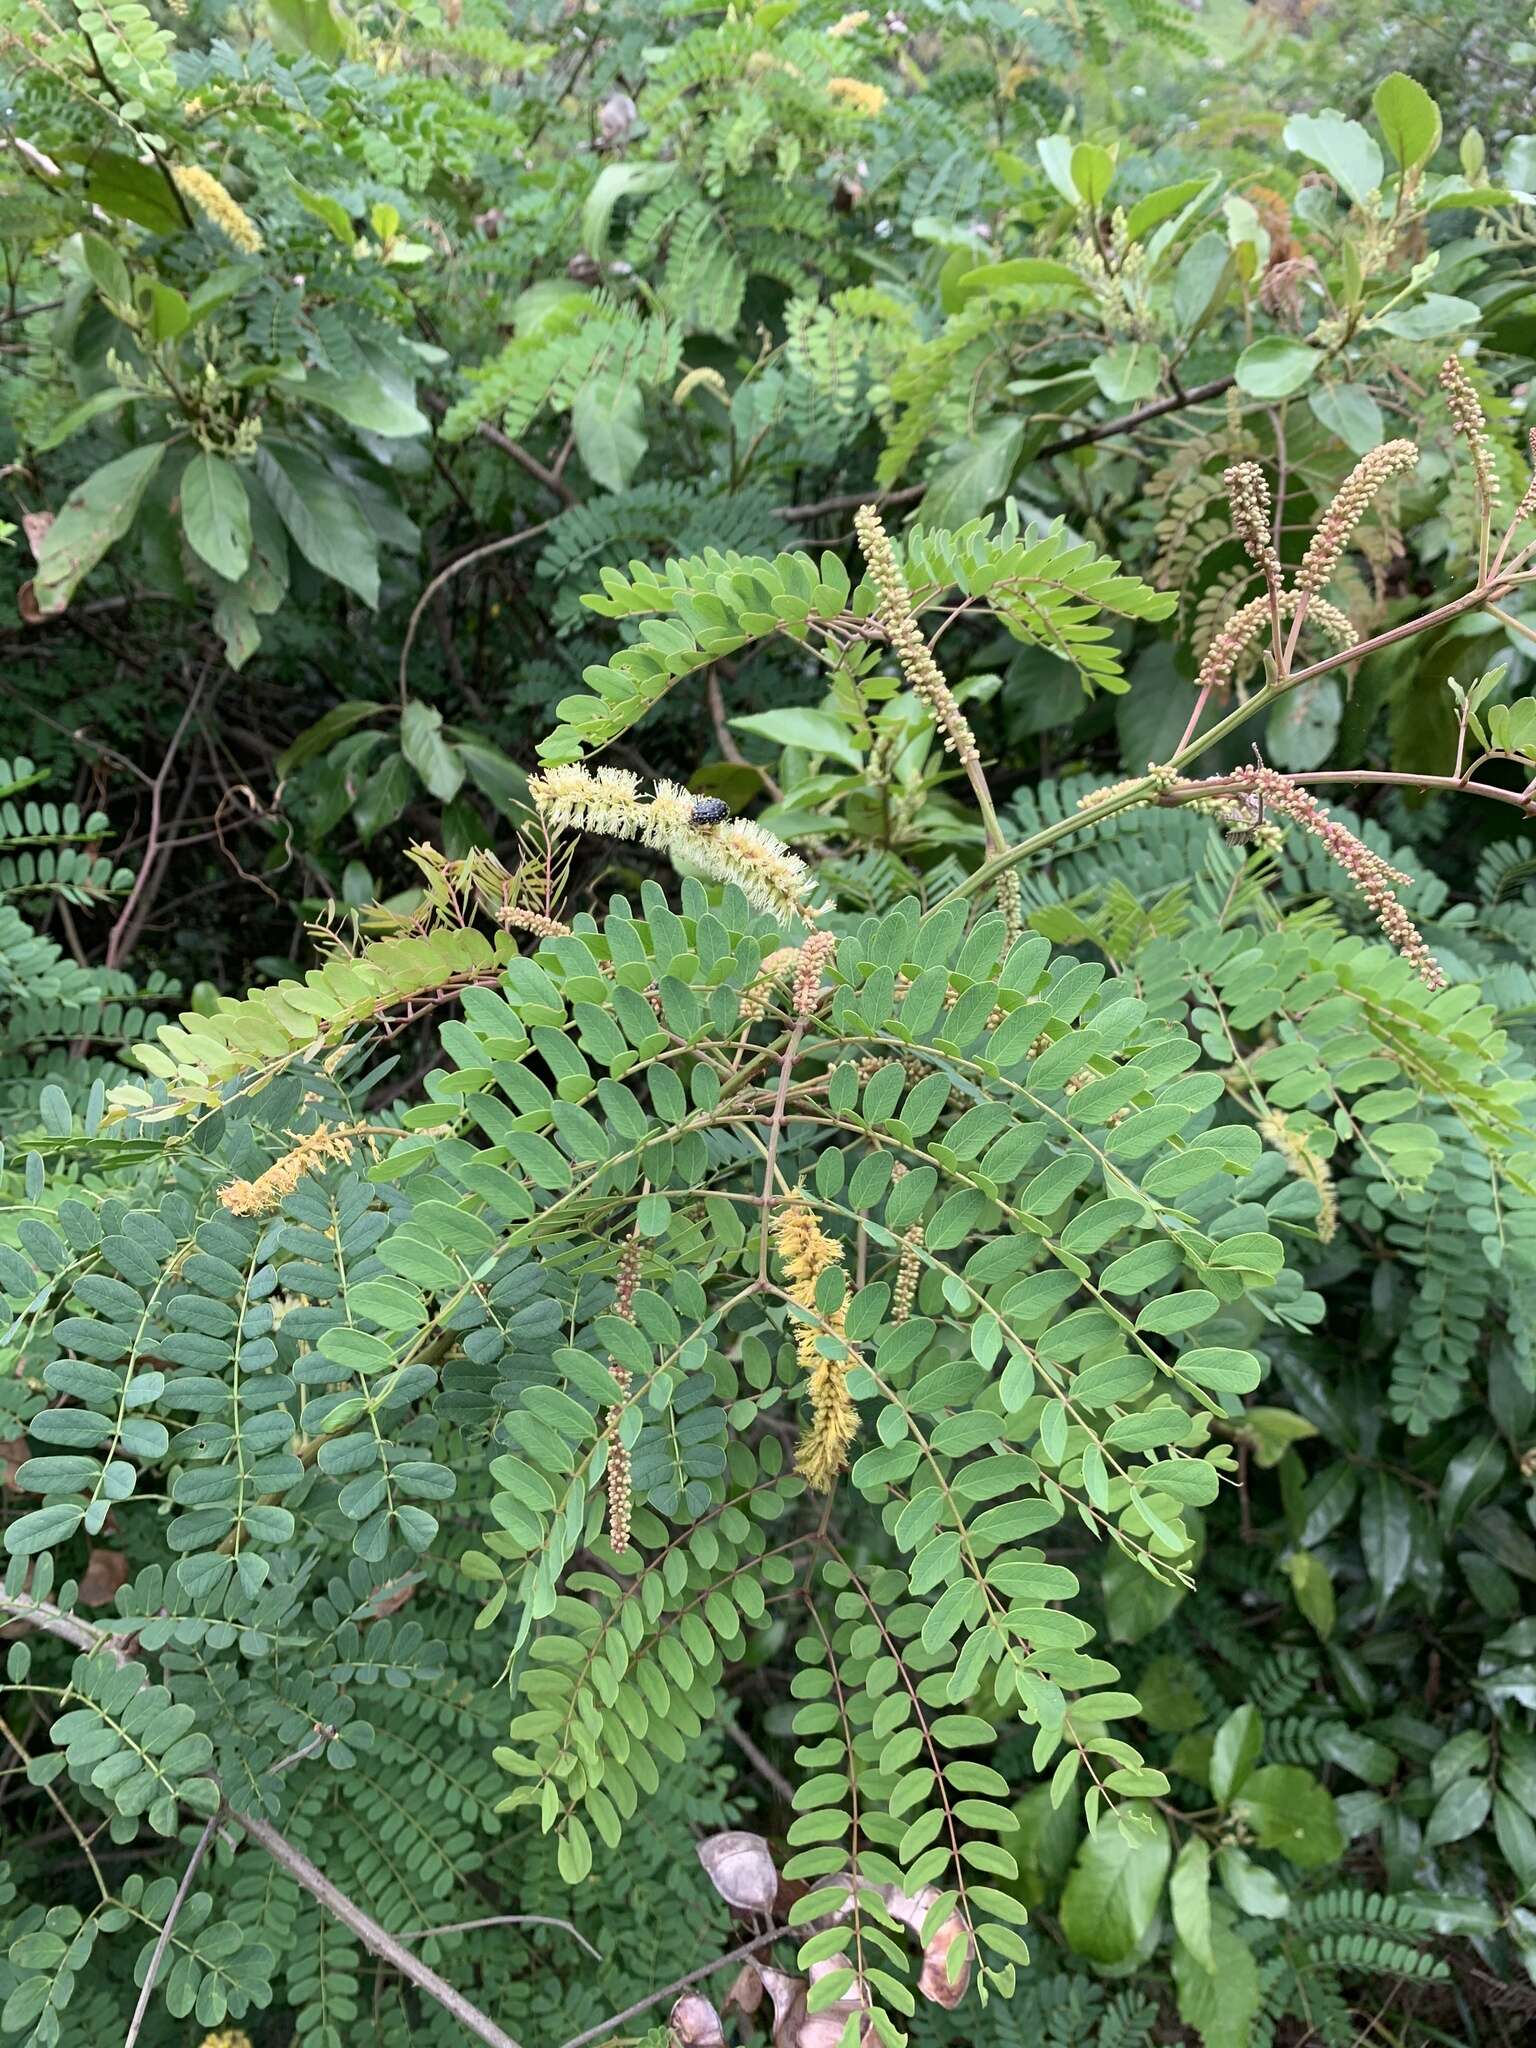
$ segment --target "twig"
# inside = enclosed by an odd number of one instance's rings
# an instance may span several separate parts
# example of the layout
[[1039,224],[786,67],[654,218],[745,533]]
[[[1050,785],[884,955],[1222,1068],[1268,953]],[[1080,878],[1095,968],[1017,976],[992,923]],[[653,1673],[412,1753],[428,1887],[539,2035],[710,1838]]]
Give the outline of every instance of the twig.
[[[51,1782],[45,1780],[41,1789],[60,1815],[69,1833],[73,1836],[96,1882],[103,1903],[112,1897],[91,1845]],[[0,1735],[29,1769],[33,1760],[4,1717],[0,1715]]]
[[219,1825],[220,1814],[217,1810],[208,1820],[193,1850],[161,1928],[122,2048],[133,2048],[145,2019],[165,1951],[169,1944],[175,1922],[189,1893],[193,1879]]
[[[447,1982],[421,1962],[320,1872],[318,1868],[264,1818],[236,1809],[225,1800],[209,1825],[211,1829],[226,1821],[234,1823],[371,1950],[449,2012],[470,2033],[491,2048],[521,2048],[514,2038]],[[48,1604],[0,1589],[0,1612],[40,1628],[84,1650],[107,1648],[120,1664],[129,1661],[114,1634]],[[318,1726],[310,1741],[277,1767],[287,1768],[329,1737],[330,1730]]]
[[1040,449],[1031,460],[1041,461],[1133,430],[1143,424],[1172,412],[1180,411],[1222,395],[1236,383],[1235,375],[1225,375],[1166,397],[1148,402],[1129,413],[1101,423]]
[[729,730],[724,701],[717,670],[722,666],[732,677],[736,672],[730,663],[710,664],[706,672],[706,693],[717,744],[723,757],[734,764],[752,767],[761,780],[770,799],[775,803],[783,802],[783,790],[765,768],[747,762]]
[[736,1743],[752,1766],[779,1797],[787,1803],[793,1802],[794,1788],[756,1743],[735,1721],[721,1722],[723,1731],[729,1739]]
[[[1132,431],[1153,419],[1197,405],[1227,392],[1236,382],[1234,375],[1226,375],[1147,403],[1131,411],[1044,446],[1027,459],[1038,462]],[[874,488],[861,492],[843,494],[804,504],[775,507],[773,515],[788,522],[807,521],[831,513],[853,510],[869,502],[884,508],[910,504],[923,496],[927,484],[919,484],[888,492]]]
[[729,728],[724,702],[716,666],[711,663],[706,672],[706,693],[717,745],[724,759],[738,765],[748,765]]
[[577,501],[576,493],[552,470],[548,468],[519,443],[490,423],[481,422],[478,429],[480,436],[508,455],[567,507],[574,505]]
[[1192,712],[1174,753],[1182,753],[1192,740],[1213,688],[1213,684],[1207,684],[1202,688],[1197,697]]
[[788,1927],[778,1927],[746,1943],[711,1963],[697,1969],[561,2044],[561,2048],[582,2048],[612,2032],[617,2026],[649,2010],[657,2004],[731,1965],[743,1960],[792,1932]]
[[78,1649],[89,1652],[105,1648],[120,1668],[130,1660],[119,1638],[46,1602],[34,1600],[24,1593],[10,1594],[0,1590],[0,1611],[69,1643]]
[[[1181,771],[1193,760],[1293,689],[1405,639],[1440,626],[1531,580],[1529,575],[1515,573],[1514,565],[1458,597],[1288,675],[1250,697],[1201,735],[1183,741],[1164,770]],[[1098,803],[1055,820],[979,866],[929,908],[939,908],[994,886],[1002,873],[1053,844],[1120,811],[1153,798],[1158,786],[1154,777],[1136,778]],[[1501,791],[1502,801],[1524,805],[1527,797]],[[1435,787],[1435,778],[1413,777],[1415,786]],[[1380,779],[1367,770],[1347,777],[1352,780]],[[1472,793],[1486,793],[1480,785]],[[1453,786],[1469,789],[1462,781]],[[1447,777],[1440,786],[1451,786]]]
[[493,2020],[417,1958],[344,1893],[272,1825],[258,1816],[229,1810],[231,1818],[334,1917],[355,1934],[370,1951],[384,1960],[451,2014],[469,2032],[492,2048],[519,2048],[519,2044]]
[[119,967],[136,934],[139,921],[139,904],[159,863],[163,799],[166,782],[188,725],[195,713],[208,672],[206,667],[194,684],[159,768],[150,784],[150,814],[144,853],[132,886],[108,937],[105,954],[105,965],[109,970]]
[[892,491],[885,491],[878,488],[834,495],[814,502],[773,508],[772,516],[788,522],[808,521],[825,515],[854,510],[867,503],[873,503],[883,509],[912,503],[924,495],[928,485],[919,484]]
[[603,1960],[602,1954],[579,1931],[571,1922],[557,1917],[532,1914],[514,1914],[488,1917],[428,1928],[409,1929],[396,1937],[402,1941],[433,1938],[453,1934],[500,1927],[523,1926],[547,1926],[565,1931],[599,1962]]
[[428,583],[411,614],[401,649],[398,680],[401,706],[407,701],[409,660],[421,619],[438,591],[462,571],[495,554],[515,548],[545,532],[552,522],[547,520],[521,530],[517,533],[479,546],[455,558]]
[[[489,422],[480,422],[477,429],[478,435],[508,455],[567,507],[577,503],[576,494],[559,476],[519,443]],[[440,415],[447,410],[446,401],[434,394],[423,395],[422,403],[429,412]]]

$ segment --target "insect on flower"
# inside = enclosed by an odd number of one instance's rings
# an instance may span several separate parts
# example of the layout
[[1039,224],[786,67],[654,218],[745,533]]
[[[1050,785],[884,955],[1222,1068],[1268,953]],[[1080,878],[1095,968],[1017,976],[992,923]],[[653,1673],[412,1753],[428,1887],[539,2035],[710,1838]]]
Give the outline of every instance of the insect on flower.
[[729,819],[731,815],[730,807],[721,799],[712,797],[701,797],[694,800],[690,822],[696,827],[705,827],[717,825]]

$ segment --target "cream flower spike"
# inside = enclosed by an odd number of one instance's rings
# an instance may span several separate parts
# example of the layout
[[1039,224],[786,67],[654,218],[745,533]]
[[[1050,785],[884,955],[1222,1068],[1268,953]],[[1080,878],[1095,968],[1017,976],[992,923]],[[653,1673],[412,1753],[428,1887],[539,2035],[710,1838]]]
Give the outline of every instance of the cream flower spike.
[[751,904],[787,922],[791,917],[810,918],[806,901],[813,880],[803,861],[773,835],[750,820],[728,820],[718,825],[695,824],[697,801],[677,783],[661,782],[652,797],[642,795],[637,777],[628,771],[567,765],[553,767],[529,779],[530,794],[546,826],[635,840],[678,859],[713,880],[738,886]]

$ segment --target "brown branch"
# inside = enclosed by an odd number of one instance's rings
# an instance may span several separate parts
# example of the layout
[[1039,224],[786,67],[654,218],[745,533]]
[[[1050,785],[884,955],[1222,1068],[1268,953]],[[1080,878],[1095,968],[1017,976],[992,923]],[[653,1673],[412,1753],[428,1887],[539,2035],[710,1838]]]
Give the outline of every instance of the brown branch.
[[570,1921],[553,1916],[533,1914],[513,1914],[492,1916],[435,1927],[406,1930],[397,1938],[403,1941],[436,1938],[459,1933],[510,1926],[546,1926],[565,1931],[596,1960],[603,1961],[602,1955]]
[[519,2048],[519,2044],[486,2014],[422,1962],[336,1886],[269,1822],[253,1814],[231,1813],[246,1834],[368,1948],[451,2014],[468,2032],[492,2048]]
[[482,422],[478,429],[479,435],[508,455],[567,507],[577,503],[577,495],[563,479],[541,462],[519,443],[490,423]]
[[0,1589],[0,1611],[87,1652],[105,1648],[120,1667],[129,1661],[128,1654],[122,1646],[123,1640],[44,1601],[36,1601],[24,1593],[11,1595]]
[[208,1820],[193,1850],[162,1925],[124,2042],[124,2048],[133,2048],[147,2013],[165,1951],[169,1944],[175,1923],[188,1895],[193,1879],[219,1825],[220,1812],[216,1811]]
[[[1183,410],[1224,394],[1236,384],[1234,375],[1226,375],[1145,404],[1129,412],[1043,446],[1026,460],[1037,463],[1128,432],[1154,419]],[[789,522],[808,521],[824,515],[852,510],[871,502],[882,508],[910,504],[923,497],[928,485],[917,484],[894,491],[869,490],[836,495],[809,503],[774,507],[774,516]]]
[[619,2025],[649,2010],[666,1999],[736,1963],[744,1960],[792,1932],[788,1927],[778,1927],[753,1939],[714,1961],[697,1969],[561,2044],[561,2048],[582,2048],[611,2034]]
[[787,1804],[793,1801],[794,1787],[765,1754],[750,1735],[733,1720],[721,1722],[722,1732],[739,1747],[748,1761],[781,1800]]
[[[317,1867],[266,1819],[234,1808],[225,1800],[207,1827],[210,1831],[226,1820],[236,1825],[372,1951],[444,2008],[471,2034],[491,2048],[519,2048],[519,2044],[493,2020],[417,1958],[319,1871]],[[121,1665],[128,1661],[119,1637],[54,1606],[0,1589],[0,1612],[43,1630],[83,1650],[107,1649]],[[323,1743],[330,1731],[318,1727],[309,1743],[277,1767],[284,1768]],[[180,1903],[180,1893],[161,1933],[165,1938]],[[199,1851],[182,1883],[185,1888],[200,1857]],[[160,1952],[158,1948],[147,1980],[152,1983]]]
[[1139,426],[1164,415],[1183,410],[1222,395],[1235,384],[1235,375],[1225,375],[1166,397],[1151,401],[1126,414],[1101,423],[1042,448],[1031,460],[1040,461],[1135,430]]
[[[519,443],[489,422],[480,422],[477,428],[478,435],[509,456],[567,508],[577,502],[577,495],[559,476]],[[427,410],[439,416],[447,411],[446,401],[437,394],[423,394],[421,402]]]
[[772,516],[791,522],[807,521],[826,515],[854,510],[867,503],[873,503],[882,508],[906,505],[924,496],[927,484],[918,484],[887,492],[877,488],[831,496],[814,502],[773,508]]
[[433,577],[424,590],[410,616],[401,649],[398,677],[399,694],[402,707],[407,700],[409,660],[421,619],[432,600],[447,583],[464,570],[493,555],[515,548],[545,532],[552,522],[544,521],[525,528],[514,534],[478,546],[456,557]]
[[[109,970],[119,967],[137,935],[163,874],[164,863],[161,859],[162,807],[166,782],[188,726],[195,713],[208,672],[206,667],[194,684],[161,763],[150,784],[150,813],[144,853],[133,883],[109,935],[105,953],[105,965]],[[190,793],[190,782],[183,791],[183,801]]]

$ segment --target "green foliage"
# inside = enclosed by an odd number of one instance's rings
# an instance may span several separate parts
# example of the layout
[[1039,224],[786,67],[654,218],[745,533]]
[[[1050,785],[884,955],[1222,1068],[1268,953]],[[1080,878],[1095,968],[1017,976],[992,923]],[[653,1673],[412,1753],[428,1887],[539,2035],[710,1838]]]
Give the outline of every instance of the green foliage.
[[[1131,3],[673,6],[240,10],[0,0],[7,83],[5,381],[13,602],[0,782],[0,1806],[0,2038],[67,2048],[135,2038],[287,2044],[685,2039],[684,1988],[723,2011],[727,2039],[1020,2046],[1516,2043],[1536,2002],[1536,1754],[1530,1485],[1536,1426],[1536,881],[1529,464],[1536,148],[1493,65],[1524,31],[1478,23],[1451,69],[1421,9],[1379,24]],[[1259,623],[1197,704],[1188,684],[1243,606]],[[1409,432],[1421,455],[1378,492],[1354,465]]]

